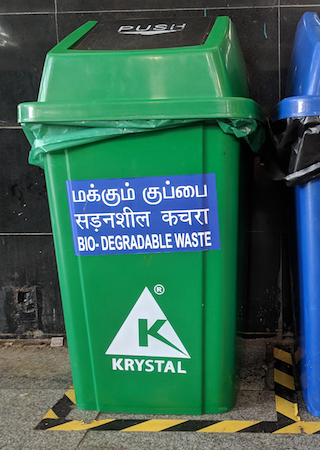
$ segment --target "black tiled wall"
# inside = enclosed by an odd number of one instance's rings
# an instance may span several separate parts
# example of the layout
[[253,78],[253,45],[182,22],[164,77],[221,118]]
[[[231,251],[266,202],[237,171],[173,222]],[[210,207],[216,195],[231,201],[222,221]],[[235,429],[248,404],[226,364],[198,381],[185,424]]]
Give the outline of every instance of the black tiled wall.
[[[0,337],[47,337],[64,333],[63,317],[54,254],[44,177],[41,169],[28,164],[29,145],[16,120],[16,108],[19,103],[36,100],[45,56],[49,50],[72,31],[88,20],[115,19],[121,17],[162,17],[209,16],[229,15],[235,25],[246,62],[251,93],[251,97],[261,105],[266,115],[284,94],[285,82],[296,25],[305,11],[314,11],[320,13],[320,0],[214,0],[209,2],[202,0],[152,0],[107,0],[1,0],[0,5],[0,244]],[[251,215],[251,226],[248,231],[250,248],[249,259],[249,287],[246,311],[245,332],[247,336],[270,336],[292,333],[291,303],[288,270],[288,255],[286,210],[290,195],[283,185],[270,180],[259,163],[259,157],[255,157],[254,181],[250,193]]]

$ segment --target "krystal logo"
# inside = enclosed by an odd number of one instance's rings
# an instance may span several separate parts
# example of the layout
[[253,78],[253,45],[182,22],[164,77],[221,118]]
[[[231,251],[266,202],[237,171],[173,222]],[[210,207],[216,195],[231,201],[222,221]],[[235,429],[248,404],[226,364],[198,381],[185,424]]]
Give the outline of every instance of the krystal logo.
[[187,25],[188,24],[184,23],[179,25],[175,24],[170,25],[166,24],[158,24],[154,26],[150,25],[144,26],[140,25],[136,26],[130,25],[124,25],[119,27],[118,33],[123,34],[137,35],[148,36],[163,34],[180,32],[184,30]]
[[177,334],[147,287],[143,291],[111,343],[105,354],[108,355],[131,355],[149,357],[183,358],[190,359],[190,356]]

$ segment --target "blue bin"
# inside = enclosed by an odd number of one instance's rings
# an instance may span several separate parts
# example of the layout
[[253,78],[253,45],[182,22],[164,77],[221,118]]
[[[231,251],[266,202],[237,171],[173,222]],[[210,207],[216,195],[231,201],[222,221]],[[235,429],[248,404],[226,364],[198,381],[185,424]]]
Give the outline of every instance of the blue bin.
[[273,112],[272,122],[292,118],[299,119],[302,124],[318,122],[314,127],[314,136],[311,124],[305,136],[313,138],[313,160],[301,170],[289,175],[285,178],[288,183],[294,177],[296,181],[294,189],[296,209],[298,259],[299,273],[300,348],[301,352],[301,382],[304,399],[308,410],[311,414],[320,417],[320,178],[320,119],[320,20],[316,13],[305,13],[298,24],[294,42],[287,83],[286,98],[277,105]]

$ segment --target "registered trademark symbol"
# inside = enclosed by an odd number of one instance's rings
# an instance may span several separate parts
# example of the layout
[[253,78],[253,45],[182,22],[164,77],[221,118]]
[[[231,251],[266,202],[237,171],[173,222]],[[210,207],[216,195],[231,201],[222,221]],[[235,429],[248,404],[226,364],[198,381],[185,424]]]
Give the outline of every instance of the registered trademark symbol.
[[165,289],[163,285],[159,284],[157,284],[154,288],[154,292],[158,295],[162,295],[165,291]]

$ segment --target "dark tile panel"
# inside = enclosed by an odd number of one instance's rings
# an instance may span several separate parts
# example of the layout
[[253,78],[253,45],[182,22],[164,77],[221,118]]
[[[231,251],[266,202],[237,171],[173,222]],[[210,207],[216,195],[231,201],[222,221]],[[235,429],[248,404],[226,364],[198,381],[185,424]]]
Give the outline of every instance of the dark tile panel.
[[215,3],[204,0],[199,0],[196,2],[192,0],[176,0],[174,3],[170,0],[154,0],[151,2],[147,0],[110,0],[107,2],[102,2],[99,0],[88,0],[84,2],[80,0],[75,0],[71,2],[68,0],[57,0],[58,8],[58,12],[75,11],[87,11],[136,10],[143,10],[186,9],[210,8],[246,6],[274,6],[278,4],[278,0],[243,0],[240,4],[238,0],[215,0]]
[[285,94],[287,76],[291,58],[291,54],[296,30],[299,21],[305,12],[316,12],[320,17],[320,5],[318,1],[318,6],[296,8],[298,7],[281,8],[281,20],[280,25],[281,35],[280,39],[281,59],[281,98],[284,98]]
[[230,0],[226,2],[227,4],[226,6],[231,8],[236,7],[241,7],[239,8],[247,7],[251,7],[256,8],[263,7],[278,6],[278,0],[245,0],[241,2],[241,5],[238,0]]
[[291,277],[290,263],[290,259],[292,252],[291,248],[291,243],[289,240],[288,233],[284,233],[282,237],[282,255],[281,253],[282,261],[282,286],[281,293],[282,309],[283,331],[284,335],[294,334],[296,330],[296,314],[294,300],[293,281]]
[[0,5],[0,13],[11,13],[32,12],[54,12],[55,9],[54,0],[1,0]]
[[288,303],[284,305],[283,309],[284,325],[284,329],[286,329],[286,324],[289,323],[289,331],[291,331],[297,339],[300,335],[300,300],[299,269],[298,246],[297,238],[296,219],[296,210],[294,190],[292,189],[288,198],[288,217],[287,221],[288,225],[287,234],[284,238],[283,266],[285,271],[284,276],[289,279],[289,287],[290,291],[288,295],[290,298]]
[[254,175],[254,179],[251,185],[250,199],[251,203],[251,222],[250,226],[251,230],[257,232],[266,231],[270,232],[274,231],[285,232],[287,225],[286,221],[287,215],[287,199],[290,189],[285,186],[284,182],[271,180],[267,172],[261,164],[260,157],[255,157]]
[[37,97],[42,69],[46,54],[56,43],[56,30],[54,14],[38,15],[26,15],[0,15],[0,58],[1,62],[0,69],[0,125],[15,125],[17,120],[16,108],[19,103],[27,101],[35,101]]
[[64,333],[64,322],[53,247],[52,237],[48,236],[0,236],[0,329],[0,335],[11,335],[15,337],[39,337],[43,335]]
[[38,167],[29,165],[28,162],[28,155],[30,146],[22,130],[16,129],[0,129],[0,202],[1,206],[0,223],[0,232],[12,233],[41,232],[51,232],[47,197],[43,170]]
[[259,232],[254,232],[249,234],[249,269],[248,298],[245,307],[245,322],[244,331],[247,333],[276,333],[280,314],[280,300],[281,278],[280,268],[281,244],[281,233]]
[[[235,26],[246,63],[248,76],[251,92],[251,97],[262,106],[267,113],[278,101],[278,17],[277,8],[255,9],[244,9],[236,10],[231,8],[227,9],[207,10],[207,17],[215,17],[223,15],[229,16],[232,20]],[[167,17],[199,17],[203,16],[203,10],[191,11],[180,11],[174,10],[170,11],[152,11],[116,13],[117,12],[89,13],[82,13],[58,14],[59,39],[61,40],[84,23],[90,20],[111,20],[120,19],[137,18],[142,16],[151,18],[158,17],[163,19]]]
[[266,9],[221,10],[218,15],[226,15],[230,17],[235,27],[246,64],[250,92],[250,96],[261,105],[266,115],[278,100],[278,8],[268,8]]

